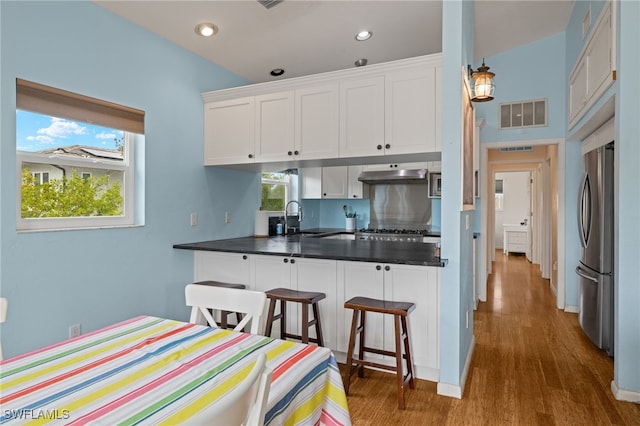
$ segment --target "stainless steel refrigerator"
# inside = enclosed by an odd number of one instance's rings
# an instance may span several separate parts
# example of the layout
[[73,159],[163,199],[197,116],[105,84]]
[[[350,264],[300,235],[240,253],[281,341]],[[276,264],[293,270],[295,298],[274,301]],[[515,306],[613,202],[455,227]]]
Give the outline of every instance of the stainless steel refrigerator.
[[581,183],[578,210],[578,219],[579,231],[582,248],[582,256],[576,271],[580,278],[579,322],[586,335],[600,348],[606,351],[610,357],[614,355],[613,334],[614,302],[614,247],[613,243],[614,225],[614,142],[584,154],[584,173]]

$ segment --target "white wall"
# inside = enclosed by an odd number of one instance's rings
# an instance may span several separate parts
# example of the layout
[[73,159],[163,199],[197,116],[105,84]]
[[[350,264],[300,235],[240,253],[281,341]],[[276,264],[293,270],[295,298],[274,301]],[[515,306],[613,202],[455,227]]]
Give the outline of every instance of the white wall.
[[496,173],[496,180],[503,179],[503,202],[504,208],[502,211],[496,210],[495,215],[495,232],[494,236],[495,240],[496,248],[503,249],[503,224],[520,224],[525,218],[529,218],[530,206],[530,188],[528,184],[530,177],[530,172],[507,172],[505,173]]

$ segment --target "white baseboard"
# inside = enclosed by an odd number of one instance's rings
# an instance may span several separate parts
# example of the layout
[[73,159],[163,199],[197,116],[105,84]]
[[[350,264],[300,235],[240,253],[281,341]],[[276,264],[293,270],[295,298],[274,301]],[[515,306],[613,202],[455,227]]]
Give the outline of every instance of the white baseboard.
[[564,311],[568,313],[579,313],[579,308],[578,306],[570,305],[565,305],[565,307]]
[[611,381],[611,389],[614,396],[617,400],[631,402],[638,404],[640,404],[640,392],[632,391],[621,389],[616,385],[615,381]]
[[550,288],[554,295],[555,296],[557,297],[557,286],[554,285],[550,283]]
[[459,399],[462,399],[462,397],[469,369],[474,349],[475,343],[475,336],[472,336],[472,340],[467,355],[465,363],[460,379],[460,385],[455,385],[439,382],[437,386],[437,394],[440,395],[452,397]]

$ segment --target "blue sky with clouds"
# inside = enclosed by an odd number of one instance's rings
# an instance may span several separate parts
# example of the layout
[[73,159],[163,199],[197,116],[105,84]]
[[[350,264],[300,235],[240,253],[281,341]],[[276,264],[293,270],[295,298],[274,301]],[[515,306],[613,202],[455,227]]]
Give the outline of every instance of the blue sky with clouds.
[[21,110],[17,110],[16,129],[16,150],[32,152],[47,149],[73,145],[79,145],[115,149],[116,147],[114,139],[122,139],[123,135],[122,131],[89,124],[39,114]]

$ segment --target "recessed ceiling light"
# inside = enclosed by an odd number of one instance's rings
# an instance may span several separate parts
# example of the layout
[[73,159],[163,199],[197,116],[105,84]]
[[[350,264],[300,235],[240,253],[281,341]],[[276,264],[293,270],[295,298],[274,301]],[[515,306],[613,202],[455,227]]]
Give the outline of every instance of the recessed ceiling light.
[[358,33],[355,38],[358,41],[362,41],[367,40],[372,37],[372,32],[365,30]]
[[368,61],[366,58],[362,58],[355,61],[355,66],[358,67],[367,65]]
[[283,75],[285,72],[285,70],[281,68],[277,68],[270,71],[270,75],[275,77]]
[[201,36],[205,37],[209,37],[214,35],[218,33],[218,28],[215,24],[209,23],[200,23],[202,24],[198,24],[195,28],[195,33]]

